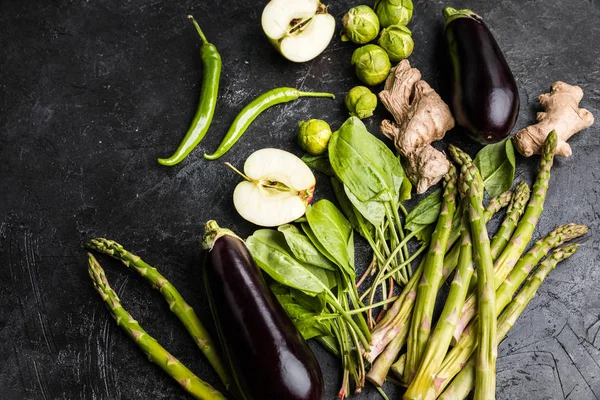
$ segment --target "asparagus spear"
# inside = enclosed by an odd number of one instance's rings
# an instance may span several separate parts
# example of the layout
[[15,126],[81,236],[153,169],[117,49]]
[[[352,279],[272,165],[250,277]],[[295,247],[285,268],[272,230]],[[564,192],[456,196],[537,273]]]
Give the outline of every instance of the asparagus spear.
[[[372,363],[384,350],[389,343],[397,338],[400,348],[405,345],[409,325],[416,296],[416,289],[423,270],[423,262],[415,271],[401,293],[399,297],[393,304],[384,317],[372,332],[371,347],[369,351],[363,353],[364,358]],[[487,223],[499,210],[508,205],[512,198],[512,192],[505,192],[491,200],[486,209],[485,219]],[[452,273],[458,262],[459,251],[452,250],[445,256],[442,270],[443,276],[443,281]],[[381,372],[386,371],[380,379],[384,379],[388,372],[381,366],[376,370]],[[371,378],[373,382],[380,380]],[[460,246],[455,247],[459,250]]]
[[[498,287],[496,292],[498,297],[496,307],[501,311],[507,304],[518,287],[525,279],[533,266],[549,253],[552,249],[556,248],[566,242],[584,235],[588,231],[588,227],[584,225],[572,224],[560,225],[544,238],[536,242],[532,248],[523,256],[519,260],[508,276],[503,276],[495,275],[495,281],[501,283]],[[471,320],[476,316],[477,310],[476,298],[472,294],[464,304],[457,326],[454,332],[454,339],[459,338],[463,331]]]
[[[585,226],[569,224],[558,228],[546,237],[534,245],[530,251],[521,258],[527,261],[519,262],[507,282],[496,291],[496,295],[498,300],[496,312],[496,315],[500,315],[509,300],[514,294],[519,285],[523,282],[529,272],[539,261],[543,257],[553,248],[551,247],[546,247],[546,243],[555,243],[558,247],[565,241],[574,239],[584,234],[587,230]],[[478,330],[479,318],[477,316],[467,327],[457,343],[445,358],[436,379],[438,383],[442,387],[449,382],[451,378],[459,372],[462,364],[466,362],[478,344],[477,339],[474,334]],[[544,248],[544,252],[540,253],[539,248]],[[510,282],[512,278],[515,282]]]
[[443,259],[446,252],[452,221],[456,206],[456,170],[452,165],[444,178],[444,190],[442,206],[435,230],[432,236],[429,251],[426,256],[421,279],[418,286],[416,299],[407,340],[407,358],[405,370],[405,381],[410,382],[419,365],[421,358],[430,335],[432,318],[436,297],[442,278]]
[[521,181],[516,187],[512,201],[507,210],[506,216],[491,242],[490,248],[493,260],[494,258],[495,260],[506,246],[512,235],[520,219],[524,212],[526,204],[530,196],[530,189],[526,182]]
[[[558,263],[574,254],[577,250],[579,244],[572,244],[556,249],[552,254],[542,262],[535,273],[528,278],[523,287],[501,315],[498,320],[498,327],[497,338],[500,342],[512,327],[527,305],[533,298],[542,282],[555,267]],[[456,400],[466,398],[473,387],[475,383],[475,357],[472,356],[467,363],[444,391],[438,398],[442,400]]]
[[392,364],[391,369],[393,373],[398,379],[402,379],[405,367],[406,359],[406,353],[404,353],[398,357],[397,361]]
[[[533,187],[531,196],[525,211],[515,230],[511,239],[499,256],[494,262],[495,278],[495,286],[497,289],[511,271],[530,241],[537,223],[543,210],[543,206],[548,188],[551,168],[553,164],[554,154],[556,149],[557,135],[553,130],[546,139],[542,151],[542,157],[538,169],[538,175]],[[460,337],[460,332],[455,330],[454,341]],[[473,300],[468,299],[466,304],[471,304]],[[460,323],[457,328],[461,328]]]
[[[490,247],[490,251],[492,255],[492,259],[495,261],[506,246],[520,219],[524,211],[527,202],[530,196],[530,191],[529,187],[525,182],[521,182],[515,190],[514,195],[507,210],[506,216],[501,226],[491,242]],[[477,284],[476,273],[474,273],[470,283],[468,293],[474,292]],[[454,344],[456,341],[456,335],[454,335],[453,342]]]
[[174,357],[143,329],[139,324],[122,306],[120,300],[109,284],[102,268],[92,254],[88,253],[88,271],[96,289],[108,307],[109,311],[115,319],[117,323],[147,356],[149,360],[159,366],[174,379],[189,393],[196,399],[205,400],[225,400],[224,396],[210,385],[199,378]]
[[459,190],[467,202],[468,214],[473,244],[473,255],[477,271],[477,298],[479,305],[479,330],[478,334],[479,344],[477,350],[476,387],[474,400],[488,399],[495,399],[495,387],[497,348],[496,335],[497,324],[495,312],[494,268],[491,255],[489,238],[484,218],[484,210],[482,205],[484,188],[483,181],[479,172],[468,155],[457,148],[451,145],[449,151],[454,158],[461,166],[461,182],[459,186]]
[[486,222],[489,222],[492,216],[497,213],[503,208],[509,206],[515,196],[515,192],[509,190],[491,198],[487,206],[485,211],[486,215]]
[[131,253],[124,249],[122,245],[114,241],[103,238],[97,238],[89,241],[86,245],[89,248],[108,255],[123,262],[124,266],[131,267],[160,292],[167,302],[171,311],[179,318],[199,348],[206,357],[219,376],[226,388],[229,389],[231,383],[231,379],[228,370],[222,360],[217,347],[211,338],[209,333],[202,324],[192,307],[185,301],[175,287],[162,275],[153,267],[149,265],[138,256]]
[[411,399],[416,400],[423,399],[433,383],[433,379],[441,364],[446,354],[463,304],[466,296],[468,287],[473,271],[472,246],[470,234],[467,229],[463,235],[460,248],[460,254],[457,271],[451,285],[449,293],[441,315],[431,336],[421,362],[419,369],[404,395],[404,399]]

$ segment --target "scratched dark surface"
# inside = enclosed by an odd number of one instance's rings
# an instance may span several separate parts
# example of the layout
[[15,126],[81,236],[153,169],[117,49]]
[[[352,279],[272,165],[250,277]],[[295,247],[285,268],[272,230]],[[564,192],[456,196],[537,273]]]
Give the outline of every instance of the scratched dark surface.
[[[312,117],[326,119],[336,128],[346,117],[342,102],[345,92],[357,83],[348,60],[354,47],[335,38],[325,53],[311,62],[299,65],[286,62],[264,39],[260,26],[261,2],[239,0],[177,1],[5,1],[0,2],[0,331],[0,399],[189,399],[169,377],[149,362],[112,321],[87,277],[84,241],[96,236],[112,237],[159,268],[208,322],[209,312],[201,283],[200,235],[203,222],[212,218],[246,236],[255,228],[235,214],[230,196],[239,179],[219,162],[206,162],[200,155],[215,148],[238,110],[256,95],[279,85],[335,92],[338,100],[301,100],[266,111],[224,159],[238,166],[255,150],[269,146],[301,153],[295,143],[297,121]],[[498,399],[600,399],[600,184],[600,131],[598,124],[573,138],[574,157],[556,162],[545,211],[535,235],[537,239],[561,222],[588,223],[592,230],[580,251],[554,271],[500,347],[498,366]],[[536,97],[558,79],[583,86],[585,95],[582,105],[600,118],[600,3],[596,0],[511,0],[497,1],[456,1],[455,7],[470,7],[484,16],[497,38],[518,82],[521,100],[518,129],[533,121],[538,108]],[[159,294],[115,261],[99,257],[125,306],[153,336],[201,377],[220,388],[218,380]],[[209,135],[189,159],[173,169],[157,165],[156,157],[170,155],[185,131],[195,109],[202,74],[196,34],[184,15],[192,11],[221,53],[224,63],[218,109]],[[443,1],[418,1],[411,24],[416,44],[411,62],[435,88],[441,88],[439,49]],[[325,376],[327,398],[333,398],[341,381],[339,362],[313,342]],[[519,158],[517,178],[531,181],[537,161]],[[448,135],[441,146],[453,141],[475,153],[478,146],[467,142],[456,131]],[[339,21],[344,12],[358,1],[338,1],[329,8]],[[318,175],[318,198],[329,194],[327,180]],[[374,133],[385,112],[380,110],[367,124]],[[376,399],[379,395],[369,387],[357,398]],[[398,398],[401,390],[386,385],[390,398]],[[363,245],[360,260],[366,259]]]

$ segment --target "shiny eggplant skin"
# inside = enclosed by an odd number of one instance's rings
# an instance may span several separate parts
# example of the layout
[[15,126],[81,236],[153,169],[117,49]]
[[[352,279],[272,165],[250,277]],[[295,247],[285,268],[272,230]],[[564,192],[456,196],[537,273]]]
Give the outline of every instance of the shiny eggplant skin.
[[451,104],[454,116],[459,125],[466,129],[470,137],[483,144],[499,142],[509,136],[515,124],[518,114],[520,102],[516,83],[512,73],[495,39],[481,18],[469,10],[455,10],[449,7],[443,10],[447,21],[444,33],[448,47],[451,67]]
[[204,270],[204,279],[206,289],[222,346],[242,399],[247,400],[322,400],[323,392],[323,379],[319,365],[310,349],[277,300],[267,287],[258,267],[242,240],[234,235],[225,234],[215,239],[208,254]]

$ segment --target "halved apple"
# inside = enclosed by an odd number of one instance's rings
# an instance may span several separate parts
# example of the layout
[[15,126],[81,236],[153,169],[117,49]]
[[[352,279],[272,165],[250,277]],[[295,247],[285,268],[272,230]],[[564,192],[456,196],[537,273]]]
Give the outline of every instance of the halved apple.
[[257,225],[268,227],[272,227],[291,222],[305,214],[307,206],[312,200],[316,181],[312,171],[301,159],[290,153],[282,150],[271,148],[266,148],[257,151],[250,155],[244,165],[244,173],[242,173],[229,164],[227,164],[246,180],[238,184],[234,191],[233,198],[234,205],[239,214],[245,219]]
[[261,22],[264,31],[271,42],[280,53],[289,60],[295,62],[303,62],[311,60],[323,52],[330,42],[334,34],[335,28],[335,18],[327,13],[327,8],[318,0],[271,0],[263,11]]

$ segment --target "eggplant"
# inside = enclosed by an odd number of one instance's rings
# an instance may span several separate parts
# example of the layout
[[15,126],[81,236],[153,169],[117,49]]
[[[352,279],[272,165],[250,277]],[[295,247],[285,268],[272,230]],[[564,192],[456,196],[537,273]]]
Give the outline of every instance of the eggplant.
[[483,144],[496,143],[508,137],[514,127],[518,114],[520,102],[516,82],[499,46],[480,16],[469,10],[457,10],[447,6],[443,11],[446,22],[444,33],[447,43],[451,69],[450,101],[454,116],[458,124],[467,130],[470,137]]
[[260,271],[243,241],[231,231],[219,227],[215,221],[209,221],[206,225],[206,232],[203,239],[203,247],[208,250],[204,271],[204,281],[217,331],[241,399],[246,400],[321,400],[323,393],[323,379],[319,365],[310,349],[283,308],[268,288]]

